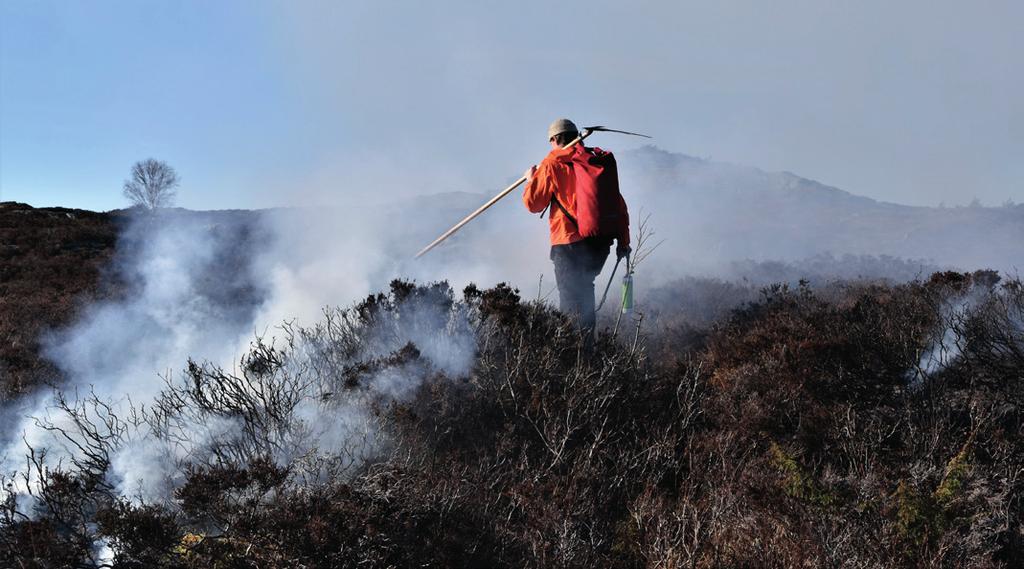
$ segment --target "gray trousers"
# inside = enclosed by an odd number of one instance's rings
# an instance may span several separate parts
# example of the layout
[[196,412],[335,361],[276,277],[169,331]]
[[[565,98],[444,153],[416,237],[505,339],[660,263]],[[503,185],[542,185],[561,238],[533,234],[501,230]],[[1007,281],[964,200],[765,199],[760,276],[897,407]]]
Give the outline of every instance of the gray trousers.
[[563,313],[576,317],[583,332],[592,337],[596,322],[594,280],[601,271],[610,251],[613,239],[604,237],[591,237],[569,244],[552,246],[550,256],[554,264],[556,283],[559,293],[559,308]]

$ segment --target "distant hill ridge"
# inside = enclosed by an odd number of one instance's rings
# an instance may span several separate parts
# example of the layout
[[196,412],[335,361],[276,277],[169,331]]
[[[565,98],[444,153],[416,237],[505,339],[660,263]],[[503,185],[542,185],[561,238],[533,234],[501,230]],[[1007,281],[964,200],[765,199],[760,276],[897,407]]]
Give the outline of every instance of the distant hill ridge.
[[621,153],[619,160],[623,189],[632,208],[639,206],[654,214],[659,233],[698,250],[710,251],[717,257],[727,259],[799,259],[823,253],[884,255],[927,259],[936,263],[968,269],[989,268],[1013,270],[1021,260],[1020,243],[1024,242],[1024,205],[997,207],[972,206],[947,208],[911,206],[877,201],[786,172],[767,172],[753,167],[714,162],[648,146]]
[[967,208],[993,210],[1016,210],[1018,214],[1024,214],[1024,204],[994,207],[986,206],[963,206],[941,207],[915,206],[878,200],[853,193],[789,171],[768,171],[752,166],[716,161],[664,150],[652,144],[620,153],[620,162],[634,163],[634,167],[646,171],[652,176],[663,180],[670,181],[699,173],[723,176],[723,179],[741,183],[740,189],[747,191],[774,191],[800,193],[820,199],[845,200],[865,206],[874,205],[883,208],[894,208],[914,210],[953,210]]

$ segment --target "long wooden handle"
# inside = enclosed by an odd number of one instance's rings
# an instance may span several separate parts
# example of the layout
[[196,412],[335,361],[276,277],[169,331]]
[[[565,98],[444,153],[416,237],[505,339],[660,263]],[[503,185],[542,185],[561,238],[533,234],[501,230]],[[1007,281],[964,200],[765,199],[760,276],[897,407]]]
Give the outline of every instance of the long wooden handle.
[[414,258],[419,258],[452,235],[473,219],[511,192],[517,187],[526,181],[526,176],[522,176],[513,184],[508,187],[463,219],[440,236],[416,254]]
[[[416,254],[415,259],[420,257],[438,245],[456,232],[469,222],[478,216],[514,190],[528,179],[524,175],[511,185],[499,193],[456,224]],[[591,131],[586,131],[574,140],[564,146],[564,148],[569,148],[579,143],[584,139],[591,134]]]

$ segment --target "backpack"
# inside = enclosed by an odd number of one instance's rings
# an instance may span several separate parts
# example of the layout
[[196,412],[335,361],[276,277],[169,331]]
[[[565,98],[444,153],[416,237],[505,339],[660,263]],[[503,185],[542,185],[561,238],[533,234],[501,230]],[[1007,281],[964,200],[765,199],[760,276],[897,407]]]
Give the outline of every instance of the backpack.
[[616,238],[621,246],[629,244],[629,221],[627,208],[619,189],[616,161],[612,153],[596,148],[584,148],[581,143],[574,147],[572,153],[559,157],[559,161],[568,164],[573,173],[576,192],[576,217],[572,216],[556,199],[551,200],[576,227],[579,234],[584,238],[598,236]]

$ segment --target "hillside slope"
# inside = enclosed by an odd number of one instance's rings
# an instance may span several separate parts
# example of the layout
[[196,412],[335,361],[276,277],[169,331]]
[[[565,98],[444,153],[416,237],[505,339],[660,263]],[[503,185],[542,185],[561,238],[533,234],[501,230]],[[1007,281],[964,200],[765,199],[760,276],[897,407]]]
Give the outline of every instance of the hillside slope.
[[[84,312],[106,301],[121,300],[138,293],[139,281],[137,258],[153,236],[143,218],[128,210],[117,210],[105,213],[63,208],[35,208],[23,203],[1,202],[0,207],[0,402],[31,391],[40,383],[58,383],[63,373],[45,357],[45,342],[51,334],[76,321]],[[252,305],[259,302],[259,293],[244,270],[251,249],[266,242],[266,236],[259,233],[260,213],[251,211],[221,211],[201,212],[174,209],[161,212],[162,223],[179,226],[193,234],[205,234],[221,246],[215,269],[207,275],[193,275],[217,283],[204,288],[221,304]]]
[[659,233],[691,251],[694,257],[712,265],[716,259],[795,260],[826,252],[836,255],[884,255],[912,259],[923,259],[939,265],[971,270],[989,268],[1012,272],[1022,263],[1020,243],[1024,242],[1024,205],[1001,207],[914,207],[875,201],[786,172],[767,172],[751,167],[709,161],[646,147],[622,155],[619,161],[624,190],[633,208],[645,207],[652,214]]
[[118,287],[113,280],[100,278],[113,256],[121,218],[115,213],[104,213],[62,208],[34,208],[22,203],[4,202],[0,204],[0,402],[22,393],[42,379],[56,375],[54,368],[39,356],[41,334],[50,329],[70,323],[83,307],[116,293]]

